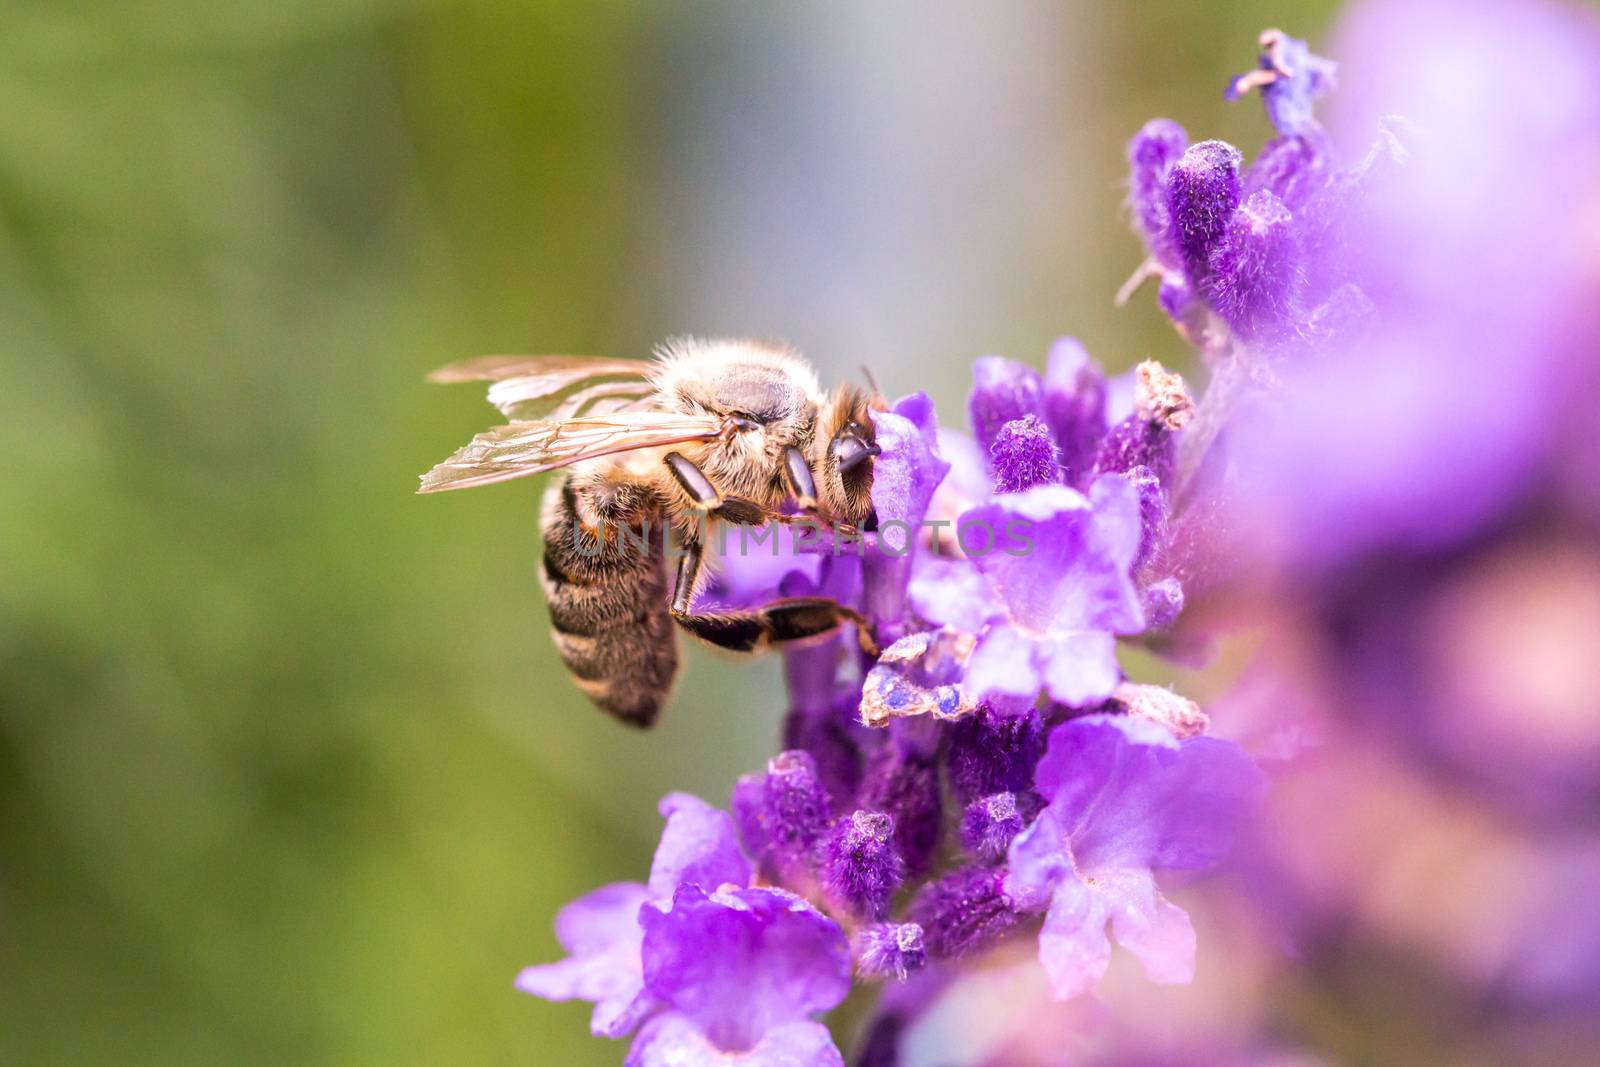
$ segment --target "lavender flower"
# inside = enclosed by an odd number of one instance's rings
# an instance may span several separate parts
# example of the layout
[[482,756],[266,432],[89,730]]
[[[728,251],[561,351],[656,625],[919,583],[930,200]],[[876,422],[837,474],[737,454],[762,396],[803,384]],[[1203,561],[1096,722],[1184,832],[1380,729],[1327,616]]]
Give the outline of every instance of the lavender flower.
[[1108,696],[1121,677],[1114,653],[1115,635],[1137,633],[1144,625],[1130,572],[1141,538],[1138,493],[1126,479],[1111,474],[1097,479],[1086,496],[1063,486],[1041,486],[972,510],[964,519],[994,532],[992,550],[972,558],[972,565],[990,584],[985,618],[937,617],[963,605],[926,589],[921,603],[924,614],[973,630],[984,629],[965,672],[965,686],[976,698],[995,693],[1030,698],[1043,687],[1059,702],[1076,705]]
[[733,823],[728,815],[687,794],[674,793],[661,800],[660,813],[667,820],[651,868],[649,886],[626,882],[605,886],[571,903],[558,914],[555,925],[558,942],[571,955],[561,962],[524,969],[516,980],[517,989],[548,1000],[582,999],[596,1003],[590,1026],[595,1035],[614,1038],[626,1035],[658,1006],[656,998],[645,989],[640,957],[643,934],[639,924],[640,909],[649,902],[669,899],[681,884],[747,884],[752,871],[736,841]]
[[708,894],[696,884],[684,883],[667,904],[658,901],[641,909],[643,974],[646,985],[662,1007],[640,1031],[627,1060],[628,1067],[661,1067],[708,1062],[773,1067],[789,1064],[844,1064],[827,1030],[813,1018],[840,1003],[850,987],[850,954],[845,938],[837,926],[797,896],[778,889],[735,889]]
[[1180,743],[1167,730],[1145,719],[1122,716],[1090,716],[1056,727],[1036,772],[1037,787],[1049,803],[1038,819],[1012,843],[1004,893],[1021,908],[1047,910],[1038,950],[1055,996],[1065,1000],[1094,986],[1109,964],[1108,921],[1118,942],[1142,960],[1148,977],[1157,982],[1186,982],[1193,977],[1195,938],[1186,914],[1160,894],[1152,874],[1161,869],[1208,871],[1228,855],[1238,826],[1265,791],[1265,777],[1235,745],[1207,737]]

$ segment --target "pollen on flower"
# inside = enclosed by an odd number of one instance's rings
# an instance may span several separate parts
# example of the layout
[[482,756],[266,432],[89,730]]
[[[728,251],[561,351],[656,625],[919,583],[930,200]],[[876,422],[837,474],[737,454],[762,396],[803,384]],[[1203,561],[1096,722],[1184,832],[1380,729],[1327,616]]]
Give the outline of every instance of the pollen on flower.
[[1137,366],[1134,401],[1135,412],[1143,418],[1168,430],[1175,431],[1183,429],[1191,420],[1195,411],[1195,405],[1181,376],[1153,360],[1145,360]]
[[1123,682],[1114,692],[1113,701],[1125,708],[1128,714],[1157,723],[1167,728],[1180,740],[1200,735],[1209,728],[1209,718],[1197,703],[1167,688],[1160,686]]

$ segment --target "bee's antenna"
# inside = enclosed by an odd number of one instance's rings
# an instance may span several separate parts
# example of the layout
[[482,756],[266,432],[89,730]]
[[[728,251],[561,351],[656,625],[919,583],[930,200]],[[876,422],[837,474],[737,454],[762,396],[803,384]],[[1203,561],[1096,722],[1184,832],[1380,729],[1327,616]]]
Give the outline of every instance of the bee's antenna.
[[862,364],[859,368],[864,377],[874,393],[881,395],[881,389],[874,375],[869,366]]

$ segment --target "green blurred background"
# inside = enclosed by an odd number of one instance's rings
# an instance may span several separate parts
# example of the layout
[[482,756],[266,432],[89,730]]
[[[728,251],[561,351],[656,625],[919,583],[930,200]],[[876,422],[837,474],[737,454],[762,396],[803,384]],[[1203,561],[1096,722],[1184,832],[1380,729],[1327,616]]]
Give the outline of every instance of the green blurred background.
[[773,750],[781,705],[775,663],[738,664],[693,651],[675,705],[649,737],[605,722],[566,681],[546,638],[536,582],[535,484],[433,498],[412,496],[415,476],[494,418],[478,390],[426,387],[430,367],[480,352],[551,351],[640,355],[672,332],[755,333],[788,337],[834,378],[868,362],[891,394],[925,387],[957,422],[971,357],[993,351],[1037,362],[1054,336],[1074,332],[1113,369],[1150,355],[1186,366],[1186,352],[1146,298],[1119,312],[1109,298],[1140,257],[1118,214],[1123,142],[1146,118],[1165,113],[1200,133],[1256,145],[1267,133],[1258,108],[1222,104],[1225,77],[1251,64],[1255,32],[1275,23],[1319,39],[1330,11],[1269,4],[631,4],[12,0],[0,15],[0,909],[0,1063],[619,1063],[624,1048],[588,1039],[586,1005],[548,1005],[512,992],[516,969],[557,954],[548,923],[559,904],[597,884],[645,873],[661,792],[686,788],[714,799]]

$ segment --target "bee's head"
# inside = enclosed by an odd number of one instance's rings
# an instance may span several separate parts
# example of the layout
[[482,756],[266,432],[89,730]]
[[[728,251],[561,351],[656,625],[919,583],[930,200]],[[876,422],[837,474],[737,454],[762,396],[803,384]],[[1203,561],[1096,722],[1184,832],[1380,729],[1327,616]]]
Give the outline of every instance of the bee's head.
[[855,386],[845,385],[838,388],[826,400],[819,415],[813,460],[820,502],[827,513],[838,520],[869,529],[875,526],[871,498],[874,458],[879,452],[869,411],[871,398],[867,392]]

